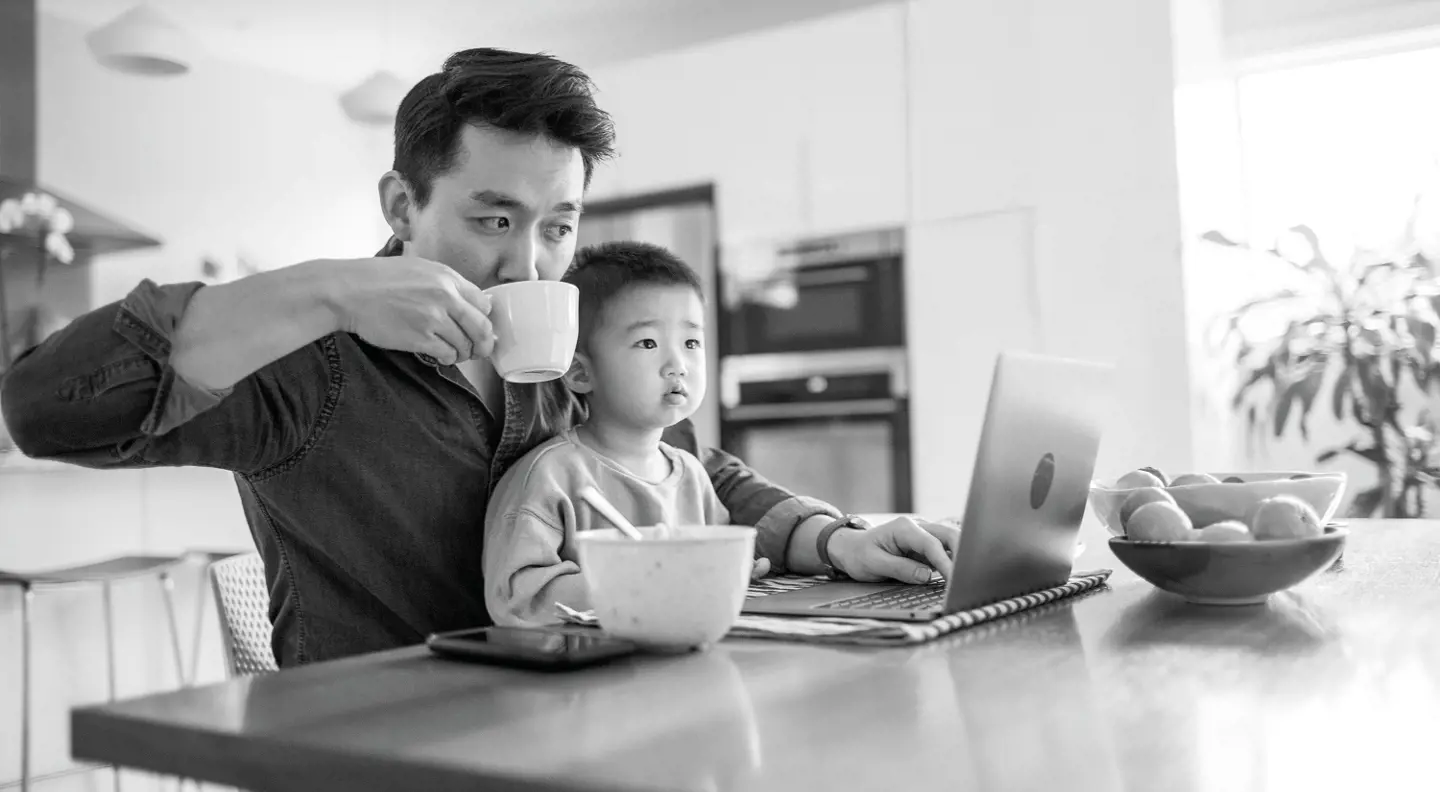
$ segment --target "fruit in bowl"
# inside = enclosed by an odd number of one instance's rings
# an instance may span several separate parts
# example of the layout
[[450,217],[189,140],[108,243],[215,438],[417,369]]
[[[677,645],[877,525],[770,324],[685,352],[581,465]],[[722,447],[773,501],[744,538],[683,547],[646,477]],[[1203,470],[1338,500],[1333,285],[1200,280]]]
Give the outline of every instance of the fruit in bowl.
[[[1202,530],[1213,524],[1228,521],[1239,521],[1252,530],[1257,508],[1262,502],[1282,496],[1304,503],[1316,514],[1317,528],[1329,523],[1338,507],[1346,485],[1346,475],[1339,472],[1312,473],[1284,472],[1187,474],[1168,478],[1156,468],[1130,471],[1112,484],[1092,482],[1088,497],[1092,510],[1113,536],[1125,536],[1125,519],[1144,504],[1166,496],[1189,518],[1192,528]],[[1281,507],[1270,507],[1278,513],[1285,510]],[[1262,528],[1262,535],[1272,535]],[[1310,536],[1319,530],[1309,529]]]
[[1156,486],[1152,482],[1167,480],[1157,469],[1127,472],[1113,487],[1092,485],[1090,503],[1112,534],[1111,548],[1119,560],[1151,584],[1194,602],[1205,604],[1249,604],[1262,602],[1275,592],[1290,588],[1333,564],[1342,552],[1347,531],[1341,527],[1324,528],[1344,491],[1344,474],[1261,473],[1257,474],[1188,474],[1170,479],[1168,485]]

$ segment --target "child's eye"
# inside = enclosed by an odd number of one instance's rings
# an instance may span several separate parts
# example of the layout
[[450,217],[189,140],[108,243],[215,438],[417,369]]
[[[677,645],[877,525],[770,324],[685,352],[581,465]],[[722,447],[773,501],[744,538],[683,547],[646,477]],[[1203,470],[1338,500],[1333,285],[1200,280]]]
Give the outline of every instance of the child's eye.
[[643,339],[637,342],[636,346],[645,349],[653,349],[657,348],[657,343],[652,339]]
[[702,346],[702,342],[697,339],[689,339],[686,343],[688,349],[700,349]]

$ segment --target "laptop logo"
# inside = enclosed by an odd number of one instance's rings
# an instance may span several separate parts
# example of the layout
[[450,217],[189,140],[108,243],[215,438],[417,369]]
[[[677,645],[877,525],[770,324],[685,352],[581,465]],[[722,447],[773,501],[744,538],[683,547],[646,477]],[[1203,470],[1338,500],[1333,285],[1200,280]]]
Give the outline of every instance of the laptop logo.
[[1048,496],[1053,484],[1055,473],[1055,456],[1051,453],[1047,453],[1041,459],[1036,469],[1032,479],[1030,494],[1030,505],[1037,510],[1041,508]]

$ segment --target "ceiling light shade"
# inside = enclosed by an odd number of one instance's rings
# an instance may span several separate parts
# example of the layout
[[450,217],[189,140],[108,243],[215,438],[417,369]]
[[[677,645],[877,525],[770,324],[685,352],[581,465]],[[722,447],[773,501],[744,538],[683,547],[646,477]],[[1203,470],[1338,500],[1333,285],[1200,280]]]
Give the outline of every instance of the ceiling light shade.
[[125,73],[146,76],[172,76],[184,74],[190,70],[199,48],[194,39],[185,31],[147,4],[141,3],[105,25],[91,32],[87,37],[87,42],[93,54],[103,66]]
[[411,87],[398,77],[386,70],[373,74],[358,86],[341,95],[340,103],[346,115],[356,122],[368,125],[387,125],[393,123],[399,105]]

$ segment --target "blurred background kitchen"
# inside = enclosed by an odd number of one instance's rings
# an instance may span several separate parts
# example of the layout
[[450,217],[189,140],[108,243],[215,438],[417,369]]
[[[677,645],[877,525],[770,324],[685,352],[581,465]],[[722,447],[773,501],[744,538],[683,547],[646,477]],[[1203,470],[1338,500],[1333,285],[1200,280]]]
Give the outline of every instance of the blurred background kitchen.
[[[369,256],[387,239],[374,186],[389,164],[391,117],[403,92],[455,50],[479,45],[546,51],[586,68],[617,125],[620,157],[596,171],[579,240],[638,238],[671,246],[701,271],[712,297],[712,389],[697,422],[702,439],[734,451],[777,481],[856,511],[961,514],[995,353],[1006,347],[1114,361],[1120,381],[1097,472],[1102,477],[1147,464],[1169,471],[1332,467],[1350,472],[1353,508],[1394,517],[1423,510],[1432,491],[1430,385],[1437,385],[1434,263],[1440,248],[1440,3],[1399,0],[684,0],[474,2],[351,0],[0,0],[0,200],[12,198],[10,233],[1,235],[5,342],[11,357],[85,310],[119,299],[140,279],[221,281],[311,258]],[[174,556],[172,611],[152,578],[113,585],[115,693],[124,697],[224,675],[217,627],[202,579],[206,555],[250,547],[232,478],[215,470],[86,471],[25,459],[0,435],[0,569],[33,570],[130,555]],[[39,595],[32,606],[32,788],[47,790],[109,789],[111,775],[75,767],[68,757],[68,706],[107,697],[105,608],[93,587]],[[0,790],[20,776],[17,588],[0,588]],[[38,188],[70,218],[48,247],[38,216],[56,213],[22,197]],[[1296,296],[1269,300],[1231,321],[1247,302],[1289,288]]]

